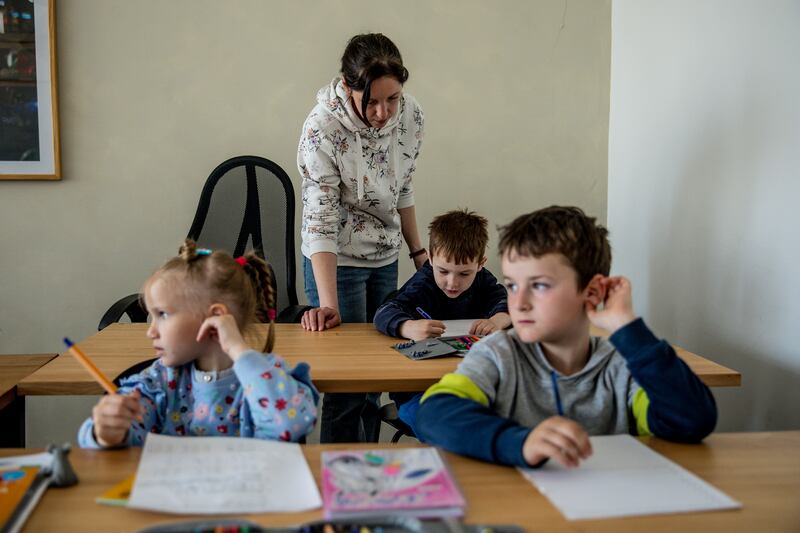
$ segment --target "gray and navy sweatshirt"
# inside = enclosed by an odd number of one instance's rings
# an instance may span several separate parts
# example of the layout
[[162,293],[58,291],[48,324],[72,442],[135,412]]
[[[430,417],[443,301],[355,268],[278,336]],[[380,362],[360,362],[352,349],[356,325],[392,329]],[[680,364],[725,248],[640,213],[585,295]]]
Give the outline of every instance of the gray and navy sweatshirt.
[[436,284],[432,267],[430,262],[426,262],[403,286],[395,297],[380,307],[375,313],[374,324],[377,330],[387,335],[398,337],[400,325],[405,321],[423,319],[415,309],[419,307],[429,314],[434,320],[445,320],[489,318],[498,313],[507,313],[507,291],[486,268],[480,268],[471,286],[456,298],[449,298]]
[[592,353],[585,367],[573,375],[561,376],[552,368],[538,343],[524,343],[513,330],[496,332],[475,344],[454,373],[448,374],[425,392],[417,416],[415,429],[420,439],[453,452],[492,462],[528,467],[522,453],[523,443],[534,427],[558,412],[557,401],[559,396],[566,417],[576,421],[591,435],[623,434],[650,435],[679,442],[698,442],[714,430],[717,418],[716,404],[710,390],[676,354],[670,344],[655,337],[642,320],[638,319],[615,332],[610,338],[591,337]]

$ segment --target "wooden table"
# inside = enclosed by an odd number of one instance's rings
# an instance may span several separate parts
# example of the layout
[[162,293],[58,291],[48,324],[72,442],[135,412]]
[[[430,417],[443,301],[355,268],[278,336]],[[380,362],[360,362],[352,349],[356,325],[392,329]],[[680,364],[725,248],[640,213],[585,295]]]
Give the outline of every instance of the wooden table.
[[[305,360],[311,367],[313,381],[321,392],[421,391],[433,384],[443,375],[454,370],[461,358],[447,357],[416,361],[409,360],[391,348],[398,340],[378,333],[371,324],[347,324],[322,332],[305,332],[299,324],[277,324],[275,351],[293,365]],[[80,346],[102,371],[112,379],[131,366],[154,356],[150,341],[145,334],[147,324],[114,324],[80,342]],[[26,395],[87,395],[102,394],[102,389],[69,354],[62,354],[19,384],[20,393]],[[678,355],[710,386],[739,386],[742,376],[737,372],[677,347]],[[259,324],[258,331],[265,332],[265,326]]]
[[[527,531],[613,532],[623,531],[684,532],[697,531],[799,531],[800,524],[800,431],[786,432],[713,434],[701,445],[676,444],[653,438],[640,438],[648,446],[686,468],[743,504],[743,509],[736,510],[569,522],[528,482],[514,468],[492,465],[449,454],[445,456],[463,491],[468,505],[465,519],[466,523],[514,523],[525,527]],[[131,531],[158,523],[202,518],[171,515],[103,506],[94,503],[94,498],[136,470],[140,449],[114,451],[74,450],[69,457],[80,479],[79,485],[66,489],[49,489],[27,523],[26,532],[45,531],[77,532],[82,531]],[[266,526],[290,525],[321,518],[321,511],[299,513],[252,515],[243,517]],[[367,445],[310,445],[303,448],[318,484],[320,452],[324,450],[371,447]],[[0,455],[10,455],[21,450],[0,450]]]
[[25,419],[24,398],[20,397],[17,386],[20,381],[44,365],[56,356],[56,354],[23,354],[19,355],[0,355],[0,427],[2,431],[0,435],[0,447],[22,447],[25,443]]

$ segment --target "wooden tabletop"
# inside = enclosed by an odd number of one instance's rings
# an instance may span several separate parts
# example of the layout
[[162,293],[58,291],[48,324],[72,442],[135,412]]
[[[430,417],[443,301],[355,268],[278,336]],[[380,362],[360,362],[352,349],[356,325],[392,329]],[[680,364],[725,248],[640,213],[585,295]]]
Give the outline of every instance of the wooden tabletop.
[[[640,438],[645,444],[689,470],[743,504],[743,509],[735,510],[569,522],[527,481],[514,468],[492,465],[449,454],[444,454],[463,491],[467,502],[465,521],[469,523],[512,523],[525,527],[527,531],[615,532],[621,531],[680,532],[699,531],[773,531],[800,531],[800,430],[791,432],[714,434],[698,445],[675,444],[654,438]],[[74,532],[85,531],[91,522],[91,531],[131,531],[159,523],[203,518],[179,516],[98,505],[93,499],[135,471],[140,452],[139,448],[115,451],[73,450],[69,456],[81,482],[77,486],[66,489],[49,489],[22,530],[27,532],[46,531]],[[321,511],[299,513],[252,515],[240,517],[268,526],[292,525],[321,518]],[[372,447],[371,445],[304,445],[304,453],[319,484],[320,452],[324,450]],[[0,450],[0,455],[32,453],[36,450]]]
[[[307,332],[298,324],[277,324],[275,350],[292,365],[305,360],[311,367],[313,381],[321,392],[422,391],[437,381],[443,375],[454,370],[461,358],[449,357],[413,361],[396,352],[391,346],[399,341],[377,332],[371,324],[344,324],[336,328],[321,332]],[[78,343],[82,349],[106,375],[113,379],[130,366],[155,356],[150,341],[145,335],[147,324],[114,324]],[[85,395],[102,394],[102,389],[71,356],[62,354],[22,381],[18,388],[20,395]],[[710,386],[738,386],[741,382],[741,375],[733,370],[676,347],[679,356]],[[258,325],[255,337],[264,332],[266,326]]]
[[3,409],[15,397],[17,384],[23,379],[34,372],[55,357],[56,354],[8,354],[4,355],[0,355],[0,409]]

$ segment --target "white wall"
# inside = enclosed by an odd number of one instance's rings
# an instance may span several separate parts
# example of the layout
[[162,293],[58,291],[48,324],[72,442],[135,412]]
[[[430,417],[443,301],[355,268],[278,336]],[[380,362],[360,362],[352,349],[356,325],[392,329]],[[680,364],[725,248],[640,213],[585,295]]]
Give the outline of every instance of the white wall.
[[616,0],[612,10],[611,107],[609,141],[608,216],[615,256],[614,270],[633,279],[636,306],[660,334],[689,349],[743,372],[741,389],[714,390],[720,407],[720,430],[800,429],[800,346],[797,335],[800,322],[799,250],[800,140],[800,1],[732,1],[674,2]]
[[[510,0],[499,3],[474,0],[367,2],[353,0],[284,2],[253,0],[226,2],[207,0],[83,0],[56,4],[63,181],[55,183],[0,182],[0,353],[59,351],[64,334],[79,339],[92,334],[103,311],[120,296],[136,291],[147,275],[174,252],[188,230],[204,178],[218,163],[234,155],[257,154],[275,160],[299,183],[294,157],[301,125],[313,104],[316,90],[335,75],[346,40],[356,32],[383,31],[399,45],[411,74],[407,88],[421,103],[427,114],[426,138],[416,177],[418,221],[423,231],[434,215],[463,205],[485,214],[494,225],[508,222],[513,216],[552,203],[577,204],[605,220],[610,42],[610,2],[587,0],[581,2]],[[31,443],[72,437],[77,417],[87,414],[86,402],[31,401]],[[496,236],[493,226],[489,268],[499,270],[493,251]],[[401,279],[411,274],[411,261],[401,259]]]

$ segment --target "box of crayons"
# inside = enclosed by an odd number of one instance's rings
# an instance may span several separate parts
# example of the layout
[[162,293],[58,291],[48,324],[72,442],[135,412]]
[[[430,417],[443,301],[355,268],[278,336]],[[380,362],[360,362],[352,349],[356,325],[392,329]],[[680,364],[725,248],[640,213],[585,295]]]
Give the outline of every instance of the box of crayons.
[[418,341],[408,341],[395,344],[393,348],[410,359],[415,360],[419,360],[445,356],[456,356],[463,357],[469,350],[481,337],[473,335],[466,335],[464,336],[458,336],[429,339]]

